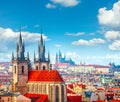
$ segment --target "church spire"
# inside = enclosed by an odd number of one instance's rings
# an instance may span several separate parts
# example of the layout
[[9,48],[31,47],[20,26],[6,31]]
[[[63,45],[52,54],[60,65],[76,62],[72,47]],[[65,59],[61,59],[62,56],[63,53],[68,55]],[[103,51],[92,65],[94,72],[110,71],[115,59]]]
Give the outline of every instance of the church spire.
[[18,39],[17,48],[17,59],[21,60],[25,60],[24,51],[25,53],[25,47],[23,42],[22,41],[21,28],[20,28],[19,41]]
[[20,31],[19,40],[19,44],[21,47],[22,43],[22,39],[21,32],[21,28],[20,26]]
[[12,52],[12,60],[14,60],[14,52]]
[[16,44],[17,47],[16,48],[17,56],[16,54],[17,60],[18,58],[19,54],[18,56],[19,50],[19,46],[17,42],[17,46]]
[[45,45],[43,41],[43,37],[41,33],[39,48],[39,58],[41,61],[45,61]]
[[41,33],[40,42],[40,46],[44,47],[43,46],[43,37]]
[[48,61],[50,64],[50,55],[48,51]]
[[27,52],[27,60],[29,60],[29,52]]
[[34,61],[36,61],[36,55],[34,50]]
[[58,61],[58,54],[56,52],[56,61],[55,61],[57,65]]

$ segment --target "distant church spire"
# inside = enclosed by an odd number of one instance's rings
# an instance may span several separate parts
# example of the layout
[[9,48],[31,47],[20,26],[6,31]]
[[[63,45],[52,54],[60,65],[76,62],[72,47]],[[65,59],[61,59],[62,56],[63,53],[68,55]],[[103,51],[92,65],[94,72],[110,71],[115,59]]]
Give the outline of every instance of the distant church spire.
[[58,54],[56,52],[56,61],[54,62],[58,63]]

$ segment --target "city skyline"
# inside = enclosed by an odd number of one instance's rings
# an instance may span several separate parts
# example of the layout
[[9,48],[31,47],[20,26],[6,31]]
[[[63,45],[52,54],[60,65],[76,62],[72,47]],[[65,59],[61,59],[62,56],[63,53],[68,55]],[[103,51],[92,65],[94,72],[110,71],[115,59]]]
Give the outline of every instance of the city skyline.
[[0,46],[0,62],[7,61],[11,61],[12,51],[16,54],[16,44],[18,41],[18,37],[20,33],[20,26],[21,28],[21,32],[25,45],[25,49],[26,49],[25,53],[27,56],[27,52],[30,52],[31,61],[33,61],[34,50],[37,54],[38,50],[38,42],[40,39],[41,32],[45,41],[46,48],[46,54],[50,51],[51,60],[54,64],[56,54],[59,50],[69,58],[72,58],[75,63],[78,64],[82,63],[107,65],[111,62],[116,62],[114,63],[119,64],[120,60],[120,28],[119,30],[120,24],[120,0],[109,0],[99,1],[93,0],[92,2],[89,0],[43,0],[45,1],[39,0],[35,1],[33,0],[27,1],[29,0],[20,0],[22,1],[17,0],[9,1],[5,0],[0,3],[0,40],[1,41]]

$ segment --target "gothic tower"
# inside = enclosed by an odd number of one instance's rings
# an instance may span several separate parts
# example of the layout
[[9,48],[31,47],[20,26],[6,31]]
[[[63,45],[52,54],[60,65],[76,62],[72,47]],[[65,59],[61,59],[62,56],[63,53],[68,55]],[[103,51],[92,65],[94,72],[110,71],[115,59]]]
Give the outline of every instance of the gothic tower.
[[38,44],[38,57],[37,59],[34,52],[34,62],[35,70],[47,70],[51,68],[49,67],[50,65],[50,61],[49,52],[48,54],[48,58],[45,58],[45,43],[44,43],[42,34],[41,33],[40,42]]
[[27,88],[28,74],[30,68],[29,53],[27,53],[27,57],[26,58],[24,54],[25,52],[25,46],[22,40],[21,32],[20,30],[19,40],[17,44],[16,54],[17,52],[17,54],[15,58],[13,53],[12,55],[12,59],[13,69],[13,82],[15,85],[15,90],[20,92],[21,94],[25,94],[27,92]]

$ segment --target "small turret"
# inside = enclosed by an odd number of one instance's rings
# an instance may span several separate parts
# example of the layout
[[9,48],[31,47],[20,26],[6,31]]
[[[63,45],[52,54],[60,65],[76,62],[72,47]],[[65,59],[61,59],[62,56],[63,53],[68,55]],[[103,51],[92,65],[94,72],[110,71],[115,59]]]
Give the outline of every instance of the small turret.
[[50,64],[50,55],[48,51],[48,61]]
[[14,60],[14,52],[12,52],[12,60]]
[[27,52],[27,60],[31,60],[29,58],[29,52]]
[[36,61],[36,55],[34,50],[34,61]]

